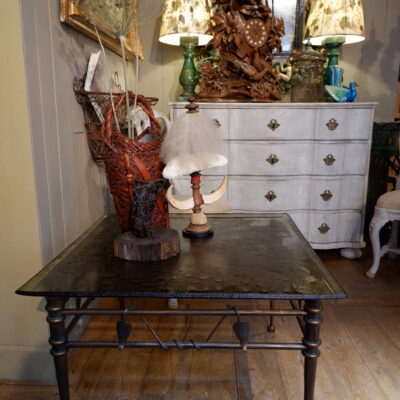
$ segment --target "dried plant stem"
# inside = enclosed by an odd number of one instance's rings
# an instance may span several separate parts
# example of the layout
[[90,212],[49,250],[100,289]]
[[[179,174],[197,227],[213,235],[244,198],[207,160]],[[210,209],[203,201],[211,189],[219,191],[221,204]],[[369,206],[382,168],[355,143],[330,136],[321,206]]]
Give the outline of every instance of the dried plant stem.
[[118,131],[121,132],[118,120],[114,103],[114,99],[112,89],[112,78],[111,71],[109,67],[108,61],[103,44],[97,29],[96,25],[94,25],[95,30],[101,49],[105,62],[105,63],[107,74],[109,78],[109,86],[110,100],[114,116],[115,121],[117,128]]
[[135,93],[134,108],[136,108],[137,104],[137,100],[139,80],[139,55],[138,51],[139,45],[139,36],[137,28],[136,27],[135,38],[135,54],[136,58],[135,60],[136,64],[135,87]]
[[123,69],[125,86],[126,100],[126,116],[128,124],[128,136],[133,139],[132,129],[132,125],[129,116],[129,108],[130,104],[129,99],[129,94],[127,76],[126,60],[125,55],[125,50],[124,46],[123,37],[121,34],[119,37],[122,55],[123,63]]

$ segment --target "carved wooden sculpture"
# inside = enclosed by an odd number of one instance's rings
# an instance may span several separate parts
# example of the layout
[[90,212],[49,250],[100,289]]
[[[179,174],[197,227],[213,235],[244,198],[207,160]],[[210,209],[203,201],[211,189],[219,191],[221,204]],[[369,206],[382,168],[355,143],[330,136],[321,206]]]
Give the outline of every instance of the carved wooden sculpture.
[[213,6],[216,10],[212,18],[214,25],[209,31],[215,36],[209,45],[218,50],[221,58],[221,65],[218,70],[213,67],[210,61],[202,62],[202,77],[200,83],[199,97],[203,99],[247,99],[257,101],[275,101],[280,100],[279,81],[279,73],[272,67],[273,51],[281,52],[281,37],[284,33],[284,23],[282,19],[275,18],[273,11],[263,0],[213,0]]

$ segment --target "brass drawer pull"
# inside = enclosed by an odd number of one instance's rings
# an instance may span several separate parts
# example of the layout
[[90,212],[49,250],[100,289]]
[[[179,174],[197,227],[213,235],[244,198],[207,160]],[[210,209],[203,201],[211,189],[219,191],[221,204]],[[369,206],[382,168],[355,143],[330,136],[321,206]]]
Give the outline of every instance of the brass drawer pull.
[[220,127],[222,126],[221,122],[217,119],[213,119],[213,120],[219,128]]
[[265,196],[266,199],[271,202],[275,199],[277,198],[277,196],[273,191],[269,191]]
[[324,223],[317,229],[319,230],[321,234],[326,234],[330,229],[330,227],[325,223]]
[[337,122],[335,118],[331,118],[326,125],[330,131],[332,131],[336,130],[339,125],[339,123]]
[[334,164],[336,160],[334,156],[332,154],[328,154],[323,160],[327,166],[330,166]]
[[272,119],[267,126],[273,131],[274,131],[278,128],[279,128],[280,125],[277,120],[273,119]]
[[272,165],[273,165],[279,162],[279,158],[274,154],[272,154],[265,160],[268,162]]
[[333,195],[330,190],[326,190],[320,195],[324,201],[329,201],[333,196]]

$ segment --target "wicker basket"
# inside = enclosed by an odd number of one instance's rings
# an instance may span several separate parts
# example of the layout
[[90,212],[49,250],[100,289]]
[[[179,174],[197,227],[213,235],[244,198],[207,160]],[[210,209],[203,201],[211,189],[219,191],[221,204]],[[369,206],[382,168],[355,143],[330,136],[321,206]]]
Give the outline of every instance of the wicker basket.
[[[130,214],[133,191],[133,180],[161,179],[164,166],[159,156],[161,143],[161,126],[154,116],[151,106],[143,96],[137,96],[137,104],[150,116],[151,125],[143,133],[134,139],[130,139],[115,128],[113,111],[111,107],[107,110],[103,127],[103,137],[105,145],[105,166],[111,193],[112,193],[119,219],[121,230],[126,231],[130,230]],[[168,209],[164,191],[157,197],[156,206],[152,215],[152,226],[169,226]],[[125,94],[115,97],[115,106],[118,116],[125,103]],[[153,135],[151,141],[141,142],[143,138],[149,134]],[[133,100],[135,96],[131,91],[128,96]]]
[[[82,107],[85,123],[84,122],[89,149],[93,160],[97,162],[104,161],[105,153],[105,146],[102,131],[106,111],[111,107],[110,93],[100,92],[87,92],[81,89],[75,89],[74,90],[77,101]],[[126,129],[125,115],[118,115],[118,117],[121,129]],[[121,95],[120,93],[113,93],[114,99]]]
[[[104,92],[88,92],[83,89],[83,81],[75,78],[73,84],[75,96],[83,111],[85,123],[84,124],[89,148],[93,161],[100,162],[104,161],[105,155],[105,146],[103,138],[102,130],[106,112],[111,106],[111,100],[110,93]],[[120,128],[123,132],[127,133],[126,114],[126,107],[124,106],[119,108],[117,115]],[[153,98],[145,98],[151,105],[155,105],[159,99]],[[115,104],[117,98],[121,97],[121,93],[113,93],[114,103]]]

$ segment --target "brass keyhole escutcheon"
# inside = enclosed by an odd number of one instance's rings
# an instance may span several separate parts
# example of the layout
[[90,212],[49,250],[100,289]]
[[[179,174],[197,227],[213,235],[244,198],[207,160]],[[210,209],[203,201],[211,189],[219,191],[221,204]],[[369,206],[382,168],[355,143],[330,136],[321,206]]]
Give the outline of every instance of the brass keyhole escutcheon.
[[331,118],[326,125],[330,131],[332,131],[336,130],[339,125],[339,123],[334,119],[336,118]]
[[279,162],[279,158],[274,154],[272,154],[265,160],[268,162],[272,165],[274,165]]
[[326,190],[320,195],[324,201],[329,201],[333,196],[333,195],[330,190]]
[[336,160],[334,156],[331,154],[329,154],[323,159],[326,165],[329,166],[333,165],[334,164]]
[[214,121],[217,126],[217,127],[221,127],[222,125],[220,121],[217,119],[212,120]]
[[326,234],[330,229],[330,227],[325,223],[324,223],[317,229],[319,230],[321,234]]
[[271,202],[275,199],[277,198],[277,196],[273,191],[269,191],[265,196],[266,199]]
[[279,128],[280,125],[276,119],[271,119],[268,125],[267,126],[273,131],[274,131]]

